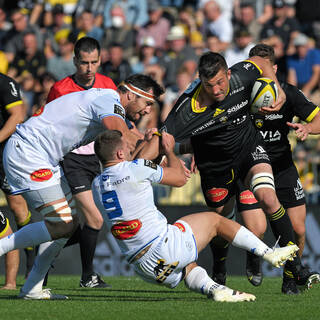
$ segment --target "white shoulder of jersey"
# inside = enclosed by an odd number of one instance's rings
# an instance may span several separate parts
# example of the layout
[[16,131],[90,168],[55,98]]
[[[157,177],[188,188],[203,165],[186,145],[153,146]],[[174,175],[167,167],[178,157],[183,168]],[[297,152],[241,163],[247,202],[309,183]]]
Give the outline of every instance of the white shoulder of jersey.
[[157,183],[161,182],[163,174],[163,168],[150,160],[142,159],[136,159],[128,163],[128,165],[133,173],[138,182],[146,179],[151,181]]

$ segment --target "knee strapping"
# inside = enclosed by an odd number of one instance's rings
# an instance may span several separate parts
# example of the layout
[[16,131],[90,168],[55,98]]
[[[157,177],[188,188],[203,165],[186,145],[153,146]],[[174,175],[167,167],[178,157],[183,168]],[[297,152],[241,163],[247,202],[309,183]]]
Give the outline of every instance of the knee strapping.
[[44,217],[45,220],[53,222],[64,222],[71,221],[72,219],[72,211],[70,207],[69,206],[67,201],[63,201],[58,203],[52,204],[41,209],[40,212]]
[[271,173],[263,172],[254,175],[251,180],[250,188],[253,193],[255,193],[258,189],[263,188],[269,188],[275,190],[274,182],[274,178],[272,174]]

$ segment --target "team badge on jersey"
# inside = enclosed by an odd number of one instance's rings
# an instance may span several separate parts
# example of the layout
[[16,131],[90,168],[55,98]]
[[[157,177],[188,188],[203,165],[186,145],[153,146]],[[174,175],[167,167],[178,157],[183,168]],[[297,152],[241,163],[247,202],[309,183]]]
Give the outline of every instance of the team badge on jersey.
[[157,169],[157,164],[151,161],[152,160],[146,160],[145,158],[144,163],[144,165],[151,168],[155,170]]
[[228,194],[228,190],[224,188],[215,188],[215,187],[206,191],[206,195],[210,201],[215,202],[219,202],[223,200]]
[[116,224],[112,226],[111,231],[112,235],[117,239],[120,240],[125,240],[131,238],[138,233],[138,232],[142,226],[142,222],[140,220],[136,219],[135,220],[125,221]]
[[53,172],[49,169],[39,169],[39,170],[32,172],[30,175],[31,180],[38,182],[43,182],[48,180],[53,177]]
[[123,118],[125,118],[125,114],[124,110],[120,105],[114,104],[114,113],[119,115]]
[[263,124],[263,119],[255,119],[255,126],[258,128],[262,128]]

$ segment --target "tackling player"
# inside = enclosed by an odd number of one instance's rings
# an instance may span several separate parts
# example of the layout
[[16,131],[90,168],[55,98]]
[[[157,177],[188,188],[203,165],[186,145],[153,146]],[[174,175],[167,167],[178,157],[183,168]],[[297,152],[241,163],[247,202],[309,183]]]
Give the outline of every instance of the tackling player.
[[150,112],[151,107],[155,100],[163,93],[163,89],[149,76],[137,74],[129,77],[116,90],[108,89],[93,89],[71,93],[56,99],[46,105],[36,114],[23,124],[18,126],[16,131],[7,142],[4,152],[4,167],[13,194],[20,194],[43,216],[44,220],[27,226],[7,237],[0,240],[0,255],[17,248],[40,244],[38,255],[29,277],[21,289],[19,297],[26,299],[66,299],[65,296],[52,294],[49,289],[42,290],[43,279],[53,260],[65,244],[68,238],[77,227],[78,222],[76,216],[75,203],[66,180],[61,174],[59,163],[66,154],[74,149],[92,142],[97,135],[107,128],[121,131],[128,144],[130,150],[135,150],[138,138],[128,128],[124,119],[126,117],[133,121],[139,120],[141,116]]
[[128,262],[133,265],[134,269],[143,280],[156,284],[161,284],[174,289],[183,279],[188,288],[193,291],[204,294],[216,301],[235,302],[256,300],[254,295],[236,291],[216,283],[207,275],[206,271],[195,263],[199,252],[206,247],[210,240],[217,235],[224,237],[234,245],[254,252],[275,266],[279,266],[288,258],[292,259],[292,255],[299,249],[296,245],[272,250],[245,228],[233,221],[212,212],[204,212],[183,217],[171,225],[154,204],[152,187],[151,183],[159,183],[176,187],[184,185],[187,180],[184,169],[180,161],[173,152],[174,140],[172,136],[163,132],[160,144],[167,159],[167,166],[163,168],[149,160],[139,159],[130,161],[129,151],[126,142],[119,131],[106,130],[95,139],[95,151],[104,168],[103,173],[95,178],[92,185],[93,195],[95,202]]
[[[82,274],[80,282],[80,287],[99,288],[110,287],[93,270],[93,261],[98,235],[103,223],[103,220],[100,213],[97,209],[92,198],[91,185],[93,178],[101,172],[99,162],[93,151],[93,142],[85,146],[80,147],[65,155],[61,164],[72,193],[76,200],[79,208],[83,214],[85,222],[82,228],[79,226],[66,245],[67,246],[79,242],[82,266]],[[88,37],[84,37],[75,42],[74,53],[74,64],[76,68],[76,73],[55,83],[48,94],[47,103],[63,95],[92,88],[108,88],[116,90],[116,86],[112,80],[108,77],[97,73],[100,63],[100,45],[96,39]]]

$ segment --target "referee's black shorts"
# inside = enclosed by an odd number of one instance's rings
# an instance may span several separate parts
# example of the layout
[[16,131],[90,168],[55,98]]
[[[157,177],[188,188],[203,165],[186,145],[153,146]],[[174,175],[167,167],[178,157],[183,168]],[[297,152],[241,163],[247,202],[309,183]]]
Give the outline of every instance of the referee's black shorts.
[[64,173],[72,192],[72,194],[76,194],[84,191],[91,190],[91,185],[93,180],[97,175],[101,173],[101,169],[99,161],[95,154],[90,155],[86,155],[78,154],[70,152],[64,158],[64,160],[60,163],[63,169]]

